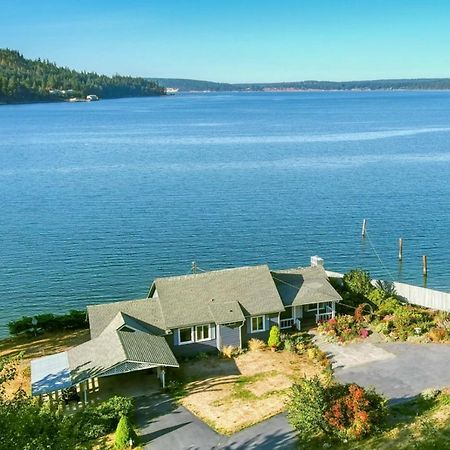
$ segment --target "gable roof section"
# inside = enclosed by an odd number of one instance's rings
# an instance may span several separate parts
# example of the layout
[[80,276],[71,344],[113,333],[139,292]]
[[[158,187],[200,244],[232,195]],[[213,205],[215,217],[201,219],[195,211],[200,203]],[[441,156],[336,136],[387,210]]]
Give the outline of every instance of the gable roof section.
[[272,271],[272,275],[281,298],[285,306],[296,306],[333,301],[339,302],[342,298],[329,282],[326,273],[322,267],[318,266],[303,268]]
[[152,335],[141,331],[127,331],[115,330],[113,331],[106,331],[99,336],[67,351],[71,377],[73,384],[79,383],[84,380],[94,377],[98,377],[110,372],[114,368],[125,363],[146,363],[148,368],[158,366],[166,366],[179,367],[178,363],[164,337]]
[[164,334],[166,328],[158,298],[115,302],[106,304],[94,305],[87,306],[91,336],[91,338],[97,338],[111,323],[111,329],[118,329],[121,322],[124,326],[127,322],[131,328],[149,332],[153,334],[160,335]]
[[217,319],[223,320],[216,315],[221,312],[217,308],[214,315],[208,306],[212,299],[216,304],[226,303],[232,301],[239,302],[244,315],[257,315],[284,311],[284,307],[274,283],[267,264],[258,266],[227,269],[183,276],[160,278],[156,279],[154,283],[159,296],[161,309],[167,328],[173,328],[213,322]]

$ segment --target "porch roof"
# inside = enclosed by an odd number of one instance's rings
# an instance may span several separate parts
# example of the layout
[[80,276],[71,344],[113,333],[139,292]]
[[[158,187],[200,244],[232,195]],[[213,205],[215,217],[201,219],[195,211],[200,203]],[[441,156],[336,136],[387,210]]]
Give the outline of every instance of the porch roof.
[[272,275],[283,303],[286,306],[296,306],[334,301],[339,302],[342,298],[329,282],[326,274],[323,268],[319,266],[313,267],[272,271]]

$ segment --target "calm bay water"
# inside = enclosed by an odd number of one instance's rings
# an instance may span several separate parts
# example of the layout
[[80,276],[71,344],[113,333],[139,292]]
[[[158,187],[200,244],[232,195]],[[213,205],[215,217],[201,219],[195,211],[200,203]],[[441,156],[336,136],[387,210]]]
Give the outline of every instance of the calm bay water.
[[[450,291],[450,92],[383,92],[375,93],[263,93],[184,95],[162,98],[110,100],[95,103],[0,106],[0,334],[6,334],[5,324],[13,318],[48,311],[58,312],[95,303],[145,296],[153,277],[187,273],[194,259],[203,270],[266,262],[277,268],[309,264],[309,255],[320,254],[330,270],[344,271],[357,266],[368,268],[374,276],[422,285],[421,258],[425,253],[429,259],[428,286]],[[397,238],[404,237],[404,263],[397,264]],[[359,238],[362,219],[368,218],[369,241]]]

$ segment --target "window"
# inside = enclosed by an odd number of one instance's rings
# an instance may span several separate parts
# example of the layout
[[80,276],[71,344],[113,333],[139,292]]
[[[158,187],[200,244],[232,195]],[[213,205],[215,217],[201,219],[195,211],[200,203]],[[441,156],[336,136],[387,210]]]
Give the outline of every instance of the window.
[[178,341],[180,345],[184,344],[191,343],[194,341],[193,334],[193,327],[188,327],[190,328],[183,328],[178,330],[179,336],[177,337],[179,337]]
[[256,316],[251,318],[251,333],[263,331],[265,330],[264,323],[264,316]]
[[202,341],[211,339],[210,334],[210,329],[209,325],[203,325],[199,326],[196,326],[196,341]]

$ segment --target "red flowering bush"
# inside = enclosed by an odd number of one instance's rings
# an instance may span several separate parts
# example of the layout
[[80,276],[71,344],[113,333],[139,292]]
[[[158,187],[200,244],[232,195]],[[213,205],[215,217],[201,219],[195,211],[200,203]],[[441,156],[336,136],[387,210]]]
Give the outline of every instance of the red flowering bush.
[[330,407],[324,414],[325,419],[332,428],[337,437],[343,440],[359,439],[364,436],[369,435],[377,427],[384,415],[384,400],[372,391],[367,391],[363,388],[355,384],[345,385],[343,395],[338,397],[331,401]]
[[292,387],[291,398],[288,408],[288,415],[290,423],[297,429],[300,440],[306,441],[321,434],[335,438],[342,441],[357,440],[369,435],[378,429],[385,417],[386,411],[386,403],[385,399],[373,391],[365,389],[355,384],[342,385],[338,384],[324,385],[316,377],[311,379],[304,378],[297,384]]
[[[324,322],[319,323],[317,328],[320,333],[326,335],[331,340],[343,343],[359,337],[367,337],[364,333],[361,336],[362,324],[356,320],[354,316],[348,315],[339,315]],[[367,334],[368,336],[368,332],[366,329]]]

